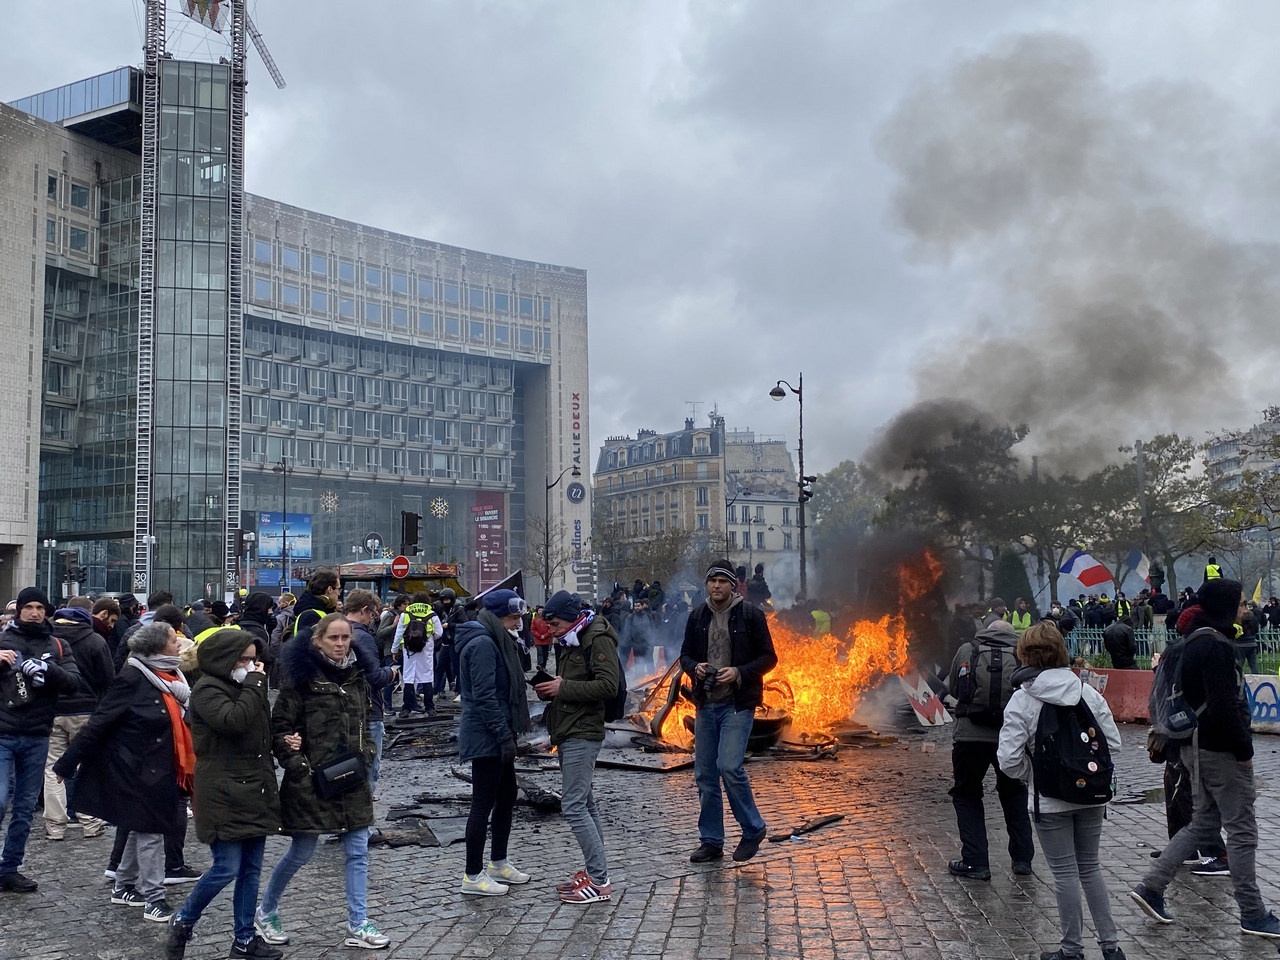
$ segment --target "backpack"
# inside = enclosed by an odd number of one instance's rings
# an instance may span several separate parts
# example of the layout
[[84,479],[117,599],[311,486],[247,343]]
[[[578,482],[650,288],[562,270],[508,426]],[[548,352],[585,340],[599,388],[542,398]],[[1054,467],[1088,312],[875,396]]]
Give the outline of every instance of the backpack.
[[1013,693],[1011,676],[1018,663],[1012,651],[1000,646],[981,644],[975,640],[970,643],[969,657],[961,666],[954,695],[958,702],[954,714],[981,726],[999,727],[1003,722],[1004,709]]
[[1202,636],[1221,636],[1211,626],[1194,630],[1188,637],[1175,640],[1166,647],[1155,670],[1148,706],[1149,720],[1156,733],[1166,741],[1190,741],[1198,726],[1198,717],[1206,710],[1207,703],[1193,709],[1185,700],[1182,677],[1186,647],[1192,639]]
[[1042,703],[1032,754],[1032,763],[1034,774],[1034,813],[1039,820],[1039,799],[1041,795],[1076,804],[1099,805],[1108,803],[1113,797],[1114,766],[1109,746],[1092,711],[1084,700],[1082,680],[1082,695],[1080,701],[1072,706]]
[[407,614],[408,620],[403,632],[402,639],[404,647],[411,653],[420,653],[426,648],[427,639],[434,633],[434,624],[430,618],[419,617],[412,614]]
[[[619,657],[619,678],[617,688],[612,698],[604,702],[604,719],[606,723],[619,721],[625,716],[628,688],[626,680],[625,669]],[[589,655],[585,658],[588,665],[588,671],[591,675],[589,679],[594,679],[594,674],[590,670],[590,659]]]

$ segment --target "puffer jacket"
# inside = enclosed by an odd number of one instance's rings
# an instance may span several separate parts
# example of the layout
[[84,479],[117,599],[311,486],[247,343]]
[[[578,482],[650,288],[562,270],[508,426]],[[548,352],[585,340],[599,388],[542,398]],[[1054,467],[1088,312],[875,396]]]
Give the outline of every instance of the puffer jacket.
[[196,652],[202,675],[192,690],[188,713],[196,757],[193,805],[197,836],[202,843],[245,840],[278,833],[281,825],[279,796],[271,749],[271,721],[265,673],[250,672],[241,684],[230,678],[239,656],[254,639],[241,630],[222,630],[205,639]]
[[[1096,720],[1114,756],[1121,750],[1121,737],[1111,711],[1102,695],[1067,667],[1045,669],[1023,684],[1014,692],[1004,711],[1004,722],[999,732],[997,757],[1000,769],[1011,778],[1029,782],[1029,808],[1035,809],[1035,796],[1031,755],[1034,749],[1041,708],[1046,704],[1073,706],[1083,698]],[[1057,813],[1087,808],[1091,805],[1075,804],[1052,797],[1039,796],[1039,813]]]
[[557,674],[562,680],[559,693],[545,708],[544,717],[552,744],[558,744],[569,739],[603,741],[605,734],[605,703],[614,699],[621,674],[621,667],[617,652],[617,635],[605,617],[598,615],[580,636],[578,647],[560,646],[556,658]]
[[88,688],[74,694],[64,694],[58,698],[56,715],[60,716],[92,714],[101,698],[114,680],[116,672],[108,642],[94,629],[94,620],[88,612],[78,608],[67,608],[57,610],[51,623],[52,634],[61,640],[70,650],[80,673],[83,687]]
[[[295,640],[285,645],[280,659],[284,684],[272,712],[272,750],[286,773],[280,789],[282,829],[287,834],[312,834],[348,831],[373,824],[372,795],[366,778],[356,789],[328,800],[318,796],[312,786],[312,769],[322,767],[350,752],[360,754],[367,765],[373,761],[374,747],[368,733],[369,685],[351,653],[340,667],[329,662],[312,643]],[[302,733],[302,750],[294,751],[283,742],[285,734]]]
[[[499,646],[504,643],[514,651],[514,641],[508,636],[498,637],[480,621],[465,621],[457,624],[455,639],[459,661],[459,688],[463,704],[458,733],[459,758],[464,761],[500,756],[502,743],[528,730],[530,721],[523,671],[510,669],[510,659]],[[505,633],[498,620],[498,628]]]

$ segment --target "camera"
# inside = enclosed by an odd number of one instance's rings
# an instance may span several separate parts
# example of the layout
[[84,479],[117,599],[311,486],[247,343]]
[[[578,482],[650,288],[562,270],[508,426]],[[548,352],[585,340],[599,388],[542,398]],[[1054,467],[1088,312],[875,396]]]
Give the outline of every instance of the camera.
[[713,690],[716,684],[716,675],[717,671],[713,668],[709,668],[707,673],[702,680],[702,688],[704,695],[709,695]]

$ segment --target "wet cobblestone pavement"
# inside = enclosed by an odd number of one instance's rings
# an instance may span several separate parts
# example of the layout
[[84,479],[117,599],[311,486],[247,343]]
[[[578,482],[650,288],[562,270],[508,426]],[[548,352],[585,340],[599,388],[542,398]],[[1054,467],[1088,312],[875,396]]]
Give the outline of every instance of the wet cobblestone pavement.
[[[689,864],[688,855],[696,845],[696,798],[691,769],[664,774],[600,769],[595,783],[606,826],[614,894],[611,902],[583,905],[560,904],[552,886],[580,867],[576,845],[561,817],[518,808],[511,855],[535,879],[502,898],[465,898],[459,894],[463,847],[373,847],[370,856],[370,916],[393,941],[391,949],[370,954],[404,960],[495,957],[710,960],[766,957],[844,960],[1023,958],[1057,947],[1057,922],[1050,874],[1038,854],[1033,877],[1012,877],[993,797],[988,805],[993,875],[991,882],[962,881],[949,876],[945,863],[959,851],[949,798],[950,736],[941,732],[904,733],[899,743],[883,748],[844,749],[834,762],[754,761],[748,768],[771,833],[818,814],[845,813],[847,818],[797,841],[766,843],[749,863]],[[41,883],[36,895],[0,895],[0,959],[151,958],[162,956],[164,927],[142,920],[141,911],[110,905],[104,869],[111,838],[84,840],[73,827],[64,843],[48,843],[37,820],[24,871]],[[1113,804],[1103,835],[1103,861],[1123,947],[1130,958],[1259,958],[1277,955],[1275,942],[1240,935],[1229,879],[1180,876],[1167,895],[1178,922],[1161,927],[1146,919],[1126,895],[1166,836],[1162,803]],[[325,844],[294,881],[280,910],[292,940],[285,957],[328,958],[362,954],[342,945],[344,910],[340,848]],[[1270,907],[1280,902],[1280,737],[1257,738],[1260,884]],[[425,792],[465,797],[468,787],[449,775],[450,759],[384,762],[378,810]],[[1161,768],[1145,760],[1145,729],[1127,727],[1118,770],[1121,795],[1160,787]],[[229,887],[212,905],[186,955],[194,960],[226,956],[231,941]],[[287,841],[276,837],[267,843],[266,870],[280,858]],[[188,862],[207,866],[208,851],[188,840]],[[559,775],[548,771],[532,779],[554,790]],[[175,906],[191,887],[173,887]],[[1088,940],[1086,957],[1100,957],[1096,943]]]

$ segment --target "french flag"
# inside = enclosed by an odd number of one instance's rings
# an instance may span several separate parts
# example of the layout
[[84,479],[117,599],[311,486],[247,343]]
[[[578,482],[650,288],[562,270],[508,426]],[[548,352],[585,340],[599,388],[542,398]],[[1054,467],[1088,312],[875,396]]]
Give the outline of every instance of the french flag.
[[1112,576],[1105,566],[1084,551],[1076,551],[1064,564],[1060,569],[1060,573],[1072,577],[1080,582],[1084,587],[1089,588],[1112,580]]

